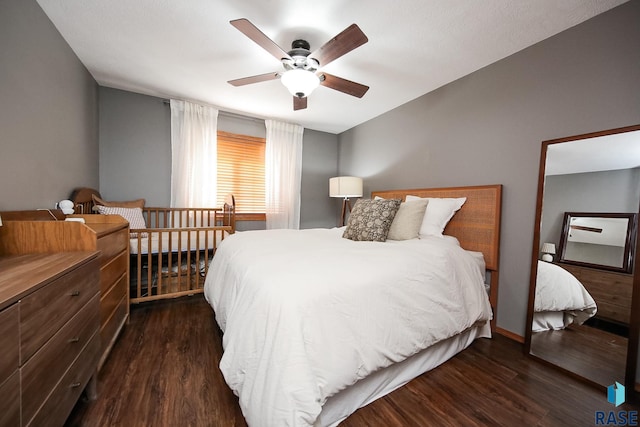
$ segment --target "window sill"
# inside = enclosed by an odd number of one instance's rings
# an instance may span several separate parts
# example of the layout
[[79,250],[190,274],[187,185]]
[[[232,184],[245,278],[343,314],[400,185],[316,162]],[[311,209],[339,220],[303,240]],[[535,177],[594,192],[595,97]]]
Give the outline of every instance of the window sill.
[[235,220],[238,221],[266,221],[266,214],[264,213],[236,213],[235,216]]

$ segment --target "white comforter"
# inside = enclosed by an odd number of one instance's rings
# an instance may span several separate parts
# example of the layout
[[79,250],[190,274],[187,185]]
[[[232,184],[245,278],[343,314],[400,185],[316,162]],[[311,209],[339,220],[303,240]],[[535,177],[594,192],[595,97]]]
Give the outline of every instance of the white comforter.
[[205,296],[214,309],[217,321],[223,332],[224,353],[219,366],[227,383],[238,396],[243,413],[250,426],[313,426],[326,399],[378,369],[403,360],[419,351],[491,318],[491,310],[483,284],[484,273],[470,255],[449,240],[438,238],[383,243],[355,242],[341,238],[342,229],[248,231],[237,233],[224,240],[215,256],[205,283]]
[[534,312],[563,312],[563,324],[557,326],[539,327],[534,327],[534,331],[549,329],[554,329],[558,327],[565,327],[574,322],[581,324],[596,313],[597,309],[595,301],[579,280],[568,271],[557,265],[538,260]]

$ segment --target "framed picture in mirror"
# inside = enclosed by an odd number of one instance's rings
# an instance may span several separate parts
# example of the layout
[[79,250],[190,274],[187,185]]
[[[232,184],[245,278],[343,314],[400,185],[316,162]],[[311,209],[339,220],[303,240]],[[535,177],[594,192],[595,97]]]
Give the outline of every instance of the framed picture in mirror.
[[632,273],[637,223],[637,213],[631,213],[569,212],[565,212],[559,246],[559,262],[626,273]]

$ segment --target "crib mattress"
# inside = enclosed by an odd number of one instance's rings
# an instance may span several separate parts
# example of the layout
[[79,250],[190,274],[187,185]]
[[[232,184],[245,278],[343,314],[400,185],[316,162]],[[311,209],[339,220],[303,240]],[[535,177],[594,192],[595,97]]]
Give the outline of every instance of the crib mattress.
[[221,240],[228,236],[229,232],[221,230],[193,230],[163,231],[146,230],[133,233],[130,242],[130,253],[134,255],[137,254],[150,254],[193,251],[217,248]]

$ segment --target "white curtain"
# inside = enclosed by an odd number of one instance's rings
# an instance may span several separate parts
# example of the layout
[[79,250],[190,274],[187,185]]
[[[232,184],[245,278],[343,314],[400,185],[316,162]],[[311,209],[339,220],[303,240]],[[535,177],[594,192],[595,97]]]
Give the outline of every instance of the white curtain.
[[276,229],[280,228],[299,229],[300,219],[300,197],[303,141],[303,133],[304,129],[302,126],[270,120],[266,120],[265,179],[266,223],[266,229]]
[[171,100],[171,136],[172,158],[171,181],[171,207],[215,207],[216,203],[217,173],[217,124],[218,110],[212,107],[194,104],[186,101]]

